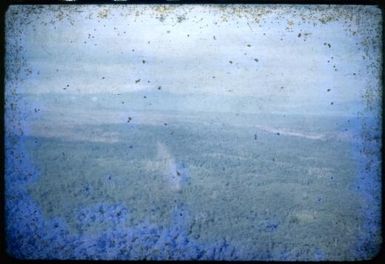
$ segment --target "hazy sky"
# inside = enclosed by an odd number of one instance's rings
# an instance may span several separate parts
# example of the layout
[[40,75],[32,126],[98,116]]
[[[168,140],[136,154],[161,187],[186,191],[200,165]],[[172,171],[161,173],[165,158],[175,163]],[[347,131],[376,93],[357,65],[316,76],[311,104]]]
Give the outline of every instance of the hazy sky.
[[[342,103],[362,100],[365,90],[379,85],[379,67],[381,33],[380,29],[381,11],[375,7],[343,6],[338,7],[296,6],[227,6],[211,5],[159,6],[134,5],[130,6],[46,6],[42,8],[12,6],[7,14],[8,22],[23,25],[22,32],[19,37],[23,46],[22,53],[27,61],[18,93],[64,93],[68,94],[107,93],[122,93],[143,90],[155,90],[161,85],[163,91],[182,94],[198,94],[260,97],[290,105],[304,103],[327,104],[331,101]],[[26,16],[26,10],[33,10]]]

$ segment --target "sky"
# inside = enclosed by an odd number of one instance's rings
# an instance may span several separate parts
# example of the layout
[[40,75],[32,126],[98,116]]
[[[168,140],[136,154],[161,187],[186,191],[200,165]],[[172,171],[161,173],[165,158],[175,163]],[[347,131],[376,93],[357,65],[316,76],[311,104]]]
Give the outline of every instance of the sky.
[[288,107],[306,104],[328,107],[332,104],[351,104],[364,103],[362,97],[368,89],[378,92],[379,88],[381,38],[380,34],[381,10],[372,6],[288,6],[284,5],[264,6],[176,5],[84,6],[75,6],[11,7],[7,13],[7,23],[8,29],[20,22],[23,31],[17,36],[8,34],[7,39],[19,38],[25,63],[17,93],[40,94],[113,94],[143,91],[155,91],[160,86],[163,92],[188,96],[201,95],[234,98],[238,96],[258,98]]

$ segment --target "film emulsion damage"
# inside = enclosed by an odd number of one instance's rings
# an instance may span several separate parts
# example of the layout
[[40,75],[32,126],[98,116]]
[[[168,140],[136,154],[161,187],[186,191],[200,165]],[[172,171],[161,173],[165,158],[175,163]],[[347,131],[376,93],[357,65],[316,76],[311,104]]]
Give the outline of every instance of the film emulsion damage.
[[6,245],[8,254],[20,259],[225,260],[359,260],[375,257],[381,245],[381,99],[381,46],[382,30],[381,11],[374,6],[258,5],[109,5],[10,6],[6,15],[5,130],[5,187]]

